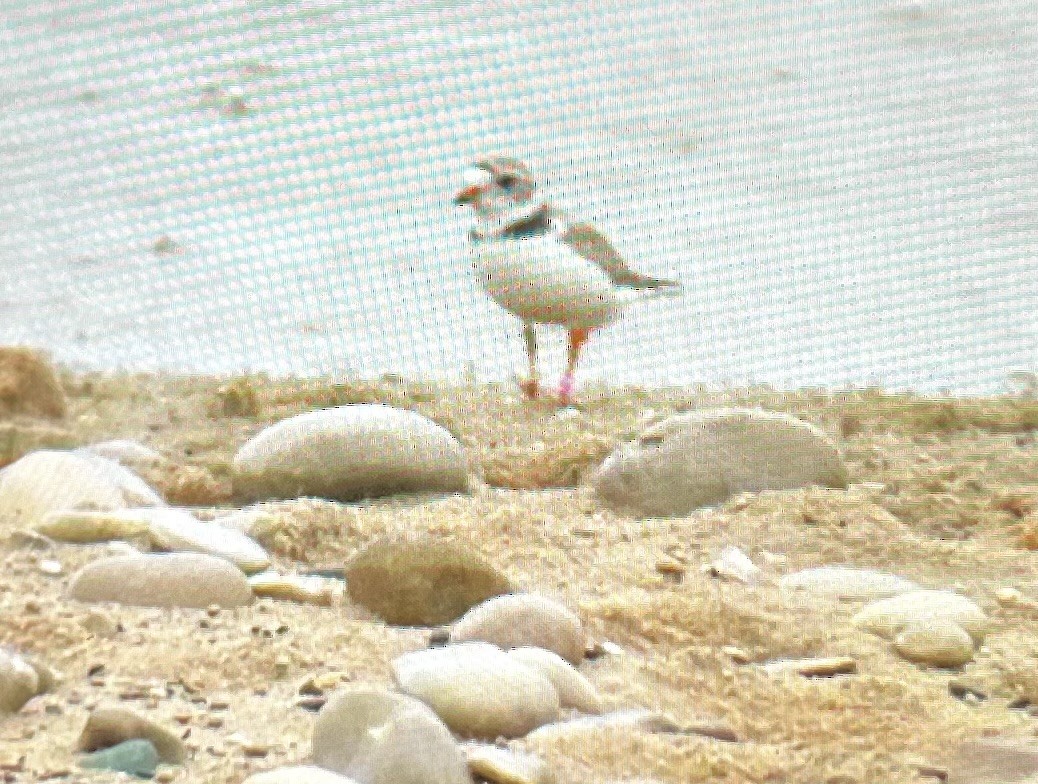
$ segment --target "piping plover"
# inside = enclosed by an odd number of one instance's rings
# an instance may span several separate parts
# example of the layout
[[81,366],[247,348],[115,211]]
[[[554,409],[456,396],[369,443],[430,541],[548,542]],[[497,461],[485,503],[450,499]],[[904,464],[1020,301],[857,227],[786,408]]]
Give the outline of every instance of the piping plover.
[[540,392],[534,324],[557,324],[568,329],[568,365],[558,387],[561,403],[569,404],[574,388],[574,375],[580,352],[592,331],[615,321],[628,303],[655,295],[680,292],[680,282],[640,274],[629,267],[607,238],[588,223],[574,221],[539,196],[530,168],[512,157],[485,157],[472,164],[469,184],[456,195],[455,204],[473,206],[477,221],[469,236],[475,270],[484,288],[495,301],[522,321],[530,374],[520,385],[528,397],[536,398]]

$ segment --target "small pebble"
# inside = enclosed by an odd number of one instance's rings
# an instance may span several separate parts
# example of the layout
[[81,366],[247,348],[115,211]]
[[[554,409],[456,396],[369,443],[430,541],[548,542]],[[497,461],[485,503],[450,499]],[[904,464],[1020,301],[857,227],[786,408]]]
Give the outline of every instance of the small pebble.
[[681,578],[686,572],[686,565],[672,558],[665,557],[657,560],[655,567],[656,571],[661,574],[677,578]]
[[18,529],[10,533],[7,538],[7,543],[9,547],[38,551],[49,551],[53,550],[55,546],[55,541],[31,529]]
[[733,743],[740,742],[740,737],[726,721],[721,719],[704,720],[682,727],[681,734],[701,736],[724,742]]
[[526,736],[526,740],[544,740],[553,741],[559,738],[571,737],[597,733],[604,729],[620,730],[626,733],[675,734],[683,732],[681,726],[665,714],[640,708],[634,708],[610,712],[597,716],[589,716],[550,723],[536,729]]
[[607,656],[620,656],[624,654],[623,648],[614,642],[607,640],[602,640],[591,644],[585,651],[585,658],[590,659],[595,659]]
[[317,717],[312,738],[312,758],[322,768],[353,777],[364,784],[401,784],[408,782],[427,784],[471,784],[464,757],[449,730],[427,705],[411,697],[376,686],[348,686],[332,697]]
[[462,746],[470,772],[480,780],[496,784],[554,784],[556,777],[545,761],[535,755],[483,744],[467,743]]
[[1007,607],[1017,607],[1033,609],[1038,608],[1038,602],[1032,599],[1027,598],[1020,590],[1012,587],[1004,587],[997,590],[995,594],[996,601],[1001,605]]
[[744,552],[737,547],[729,546],[724,549],[704,570],[713,577],[750,584],[756,583],[760,576],[760,570]]
[[770,674],[795,673],[805,677],[829,677],[842,674],[853,674],[856,670],[856,663],[853,658],[842,657],[829,657],[787,660],[778,660],[767,662],[761,665],[762,669]]
[[25,767],[26,756],[23,754],[17,756],[11,755],[0,757],[0,771],[16,773],[24,771]]
[[436,626],[450,623],[489,598],[508,593],[512,588],[506,576],[478,552],[463,544],[441,540],[424,535],[400,539],[388,538],[373,542],[351,559],[346,568],[347,588],[350,599],[393,625]]
[[733,646],[724,646],[721,651],[736,663],[742,665],[751,663],[753,659],[750,654],[740,648]]
[[93,751],[115,745],[126,740],[141,739],[150,741],[156,748],[162,761],[174,764],[182,764],[187,756],[183,742],[176,734],[148,718],[122,707],[104,707],[92,711],[79,738],[77,748],[83,751]]
[[949,777],[949,769],[928,763],[914,763],[914,766],[919,775],[924,778],[931,778],[942,782],[947,781]]
[[209,555],[190,553],[174,553],[109,557],[91,562],[74,576],[68,589],[69,598],[85,602],[111,602],[140,606],[205,608],[215,603],[227,607],[243,606],[254,599],[245,574],[227,560]]
[[39,675],[30,663],[17,654],[0,648],[0,717],[5,713],[14,713],[20,710],[27,702],[39,692]]
[[916,621],[942,620],[957,624],[969,634],[977,645],[981,644],[990,627],[990,621],[982,610],[973,602],[965,597],[950,591],[921,590],[905,593],[870,603],[851,619],[854,624],[875,634],[892,639],[907,626]]
[[448,644],[450,640],[450,627],[441,627],[431,632],[428,639],[428,647],[439,647]]
[[152,742],[142,739],[132,739],[84,756],[80,761],[80,765],[85,768],[117,771],[144,778],[152,778],[159,762],[159,755]]
[[65,767],[60,767],[56,768],[47,768],[38,774],[39,780],[46,781],[69,778],[73,775],[73,771],[69,768]]
[[51,576],[57,576],[62,574],[63,567],[60,561],[48,559],[40,562],[39,569],[41,573]]
[[842,566],[825,566],[807,569],[784,576],[779,583],[783,589],[791,591],[801,591],[812,596],[841,600],[877,600],[920,589],[918,585],[913,582],[889,573],[865,569],[859,569]]
[[260,572],[270,565],[269,556],[259,544],[243,533],[214,523],[203,523],[185,509],[168,507],[146,508],[107,511],[64,511],[48,514],[41,526],[43,532],[58,539],[82,542],[141,536],[152,548],[174,552],[196,552],[226,559],[247,573]]
[[284,575],[274,572],[266,571],[249,578],[249,583],[255,596],[264,598],[330,607],[333,602],[334,587],[329,581],[318,577],[295,575]]
[[[97,609],[91,609],[81,620],[80,622],[84,629],[96,637],[107,638],[111,637],[118,633],[119,629],[119,623],[107,613]],[[97,673],[89,673],[92,675]]]
[[532,647],[510,649],[507,653],[512,659],[542,672],[552,683],[558,693],[561,707],[574,709],[587,714],[600,714],[603,708],[602,698],[588,680],[571,664],[554,652]]
[[352,679],[348,673],[339,671],[334,671],[316,675],[309,676],[299,687],[298,692],[300,695],[315,696],[319,696],[324,694],[337,688],[343,684],[348,682]]

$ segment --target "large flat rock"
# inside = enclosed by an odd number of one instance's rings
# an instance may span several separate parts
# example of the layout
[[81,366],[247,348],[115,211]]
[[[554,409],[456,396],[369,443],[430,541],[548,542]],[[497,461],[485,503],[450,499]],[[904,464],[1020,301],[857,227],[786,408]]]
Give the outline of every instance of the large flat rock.
[[173,553],[169,554],[145,554],[109,557],[90,563],[73,576],[68,592],[69,598],[86,602],[111,602],[138,606],[204,608],[214,604],[224,607],[244,606],[252,601],[253,593],[244,573],[227,560],[215,556],[192,553]]
[[673,416],[646,429],[635,441],[620,446],[603,462],[591,481],[599,498],[612,507],[643,516],[675,516],[687,514],[696,508],[718,504],[736,493],[791,489],[813,485],[843,489],[848,483],[847,469],[834,443],[817,427],[788,415],[759,409],[726,408],[701,411]]
[[165,505],[163,499],[137,475],[114,461],[90,453],[43,450],[29,454],[0,471],[0,529],[8,526],[13,528],[36,527],[48,513],[73,510],[109,511],[134,507],[153,507]]
[[451,433],[420,414],[380,404],[356,404],[310,412],[286,419],[260,432],[240,448],[234,460],[236,494],[244,500],[285,499],[309,496],[345,501],[403,493],[436,492],[462,492],[469,489],[465,448]]

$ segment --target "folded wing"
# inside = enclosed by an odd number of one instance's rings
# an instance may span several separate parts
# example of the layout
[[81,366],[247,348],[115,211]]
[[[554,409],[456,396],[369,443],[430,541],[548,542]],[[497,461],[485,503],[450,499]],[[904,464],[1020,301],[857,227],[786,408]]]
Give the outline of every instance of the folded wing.
[[589,223],[578,222],[569,224],[558,235],[561,240],[582,257],[592,262],[605,272],[614,285],[637,289],[680,289],[681,285],[679,281],[657,278],[642,274],[630,268],[627,263],[607,238]]

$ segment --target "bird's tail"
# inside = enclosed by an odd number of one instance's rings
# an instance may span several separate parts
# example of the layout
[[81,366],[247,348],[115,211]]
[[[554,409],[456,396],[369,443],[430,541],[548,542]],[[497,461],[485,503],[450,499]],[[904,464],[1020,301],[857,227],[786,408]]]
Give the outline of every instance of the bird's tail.
[[680,297],[683,293],[683,287],[680,281],[654,278],[642,278],[633,286],[624,286],[622,290],[627,300],[631,302],[664,297]]

